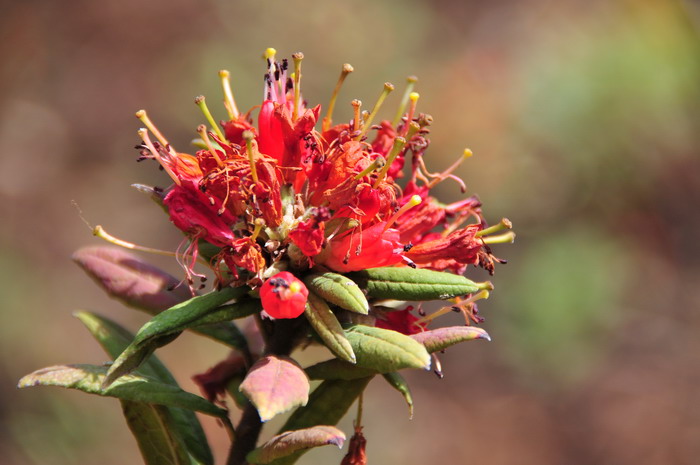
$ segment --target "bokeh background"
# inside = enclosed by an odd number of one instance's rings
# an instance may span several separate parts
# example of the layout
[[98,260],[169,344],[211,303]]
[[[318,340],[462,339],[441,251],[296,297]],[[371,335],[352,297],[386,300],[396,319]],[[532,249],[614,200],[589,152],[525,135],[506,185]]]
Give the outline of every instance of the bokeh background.
[[[237,101],[243,109],[259,103],[262,93],[262,50],[273,45],[283,57],[301,49],[305,54],[303,88],[308,101],[326,103],[344,61],[354,66],[340,99],[373,102],[386,80],[401,86],[409,73],[419,76],[420,108],[435,118],[427,163],[436,170],[447,167],[467,145],[476,153],[461,169],[470,191],[481,195],[488,219],[511,218],[518,234],[516,244],[494,250],[510,262],[497,268],[493,297],[480,306],[493,342],[474,342],[455,347],[442,357],[445,380],[428,373],[408,373],[416,403],[415,418],[410,422],[402,399],[379,379],[370,385],[365,418],[370,463],[595,464],[695,464],[700,456],[700,126],[700,6],[694,1],[560,1],[356,0],[351,2],[304,0],[9,1],[0,1],[0,459],[5,464],[139,463],[140,457],[115,401],[52,388],[16,391],[17,379],[36,368],[61,363],[101,363],[107,358],[71,313],[76,309],[98,310],[135,331],[147,317],[106,298],[69,259],[73,249],[96,243],[73,201],[89,224],[102,224],[111,234],[148,246],[175,249],[182,238],[148,199],[128,186],[135,182],[163,184],[166,178],[151,163],[136,164],[136,109],[145,108],[178,149],[185,151],[202,117],[191,99],[205,93],[220,118],[218,69],[230,68]],[[158,353],[187,388],[196,391],[189,378],[225,357],[227,350],[207,340],[186,335]],[[212,419],[203,419],[219,461],[224,458],[228,440]],[[339,451],[318,449],[305,456],[306,463],[339,463]],[[458,188],[447,181],[440,186],[442,198],[457,198]],[[153,257],[154,262],[178,275],[174,260]],[[391,117],[399,99],[396,94],[387,102],[385,116]],[[340,104],[336,116],[349,120],[350,105]],[[483,272],[471,270],[469,277],[487,279]],[[341,424],[350,434],[350,417]]]

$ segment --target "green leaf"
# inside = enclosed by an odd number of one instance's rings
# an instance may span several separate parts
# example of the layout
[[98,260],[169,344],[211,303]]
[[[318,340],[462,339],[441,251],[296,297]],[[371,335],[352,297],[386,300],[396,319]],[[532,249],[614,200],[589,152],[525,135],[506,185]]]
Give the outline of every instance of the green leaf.
[[363,368],[353,364],[338,359],[334,359],[321,362],[304,369],[311,380],[351,380],[376,375],[376,371],[367,368]]
[[309,291],[305,312],[306,318],[328,348],[336,355],[340,358],[351,363],[355,363],[356,359],[351,345],[346,337],[342,327],[335,315],[324,300],[316,295],[311,291]]
[[84,365],[59,365],[38,370],[22,378],[17,387],[22,388],[42,385],[49,386],[56,386],[78,390],[88,393],[130,401],[176,407],[199,412],[224,419],[228,419],[226,410],[220,408],[198,396],[187,392],[175,386],[134,374],[123,376],[108,387],[103,389],[102,384],[108,369],[104,366]]
[[308,275],[304,278],[304,282],[309,289],[327,301],[344,309],[354,312],[366,315],[369,310],[369,305],[364,294],[354,281],[340,274],[329,272],[323,273],[313,273]]
[[413,301],[443,300],[475,292],[481,289],[489,289],[493,286],[489,283],[475,283],[465,277],[446,272],[441,272],[424,269],[415,269],[408,267],[383,267],[369,269],[348,274],[351,279],[358,283],[359,287],[365,289],[370,297],[386,299]]
[[[89,312],[81,311],[74,315],[83,323],[104,349],[112,358],[116,358],[133,340],[133,335],[128,331],[116,323],[104,317]],[[191,455],[199,462],[206,465],[213,465],[213,458],[206,436],[198,419],[192,411],[179,408],[170,408],[170,415],[175,426]],[[167,384],[178,386],[176,381],[168,369],[153,355],[139,368],[138,373],[150,377]],[[144,421],[154,425],[156,420],[165,425],[164,414],[152,410],[154,406],[143,404],[130,404],[129,411],[143,411],[144,415],[148,414],[158,416]],[[164,440],[173,435],[168,431],[161,433]],[[135,435],[140,426],[129,426]],[[142,438],[136,437],[141,449],[143,454]],[[123,401],[122,406],[126,414],[126,401]],[[127,422],[131,421],[127,416]]]
[[391,372],[406,368],[418,368],[429,369],[431,361],[430,356],[423,345],[403,334],[390,330],[360,325],[356,325],[349,328],[346,333],[357,359],[358,366],[375,370],[380,373]]
[[119,248],[100,246],[93,246],[79,249],[72,256],[73,260],[112,297],[117,299],[129,306],[154,314],[173,306],[190,298],[190,292],[187,286],[180,285],[180,281],[174,277],[154,266],[147,263],[137,256]]
[[257,408],[261,421],[265,422],[277,415],[293,408],[307,403],[310,389],[308,378],[303,370],[293,359],[287,357],[273,356],[266,356],[257,361],[251,368],[240,386],[240,390],[253,404]]
[[[240,297],[246,292],[244,288],[225,288],[219,291],[196,297],[170,308],[155,316],[140,329],[134,340],[121,354],[110,368],[105,379],[106,387],[122,375],[129,373],[139,367],[155,349],[171,342],[185,329],[204,324],[217,322],[216,318],[211,317],[205,318],[210,314],[221,315],[222,311],[219,307],[230,300]],[[223,312],[234,313],[229,308]]]
[[309,428],[293,431],[289,431],[275,436],[261,446],[249,453],[246,459],[248,462],[258,464],[267,464],[278,458],[285,457],[299,451],[326,445],[334,445],[341,449],[346,438],[344,433],[340,430],[333,426],[320,425]]
[[[319,425],[336,425],[342,418],[358,396],[362,393],[372,377],[349,381],[337,380],[322,382],[310,395],[308,404],[304,407],[295,410],[278,433],[308,428]],[[303,450],[271,462],[275,465],[293,465],[304,452]]]
[[426,349],[429,353],[440,351],[452,345],[462,342],[477,339],[484,339],[490,341],[490,337],[486,331],[480,328],[471,326],[457,326],[453,327],[445,327],[427,331],[411,335],[410,337],[424,345]]
[[408,384],[404,378],[398,373],[393,372],[391,373],[387,373],[383,375],[386,381],[403,396],[408,406],[409,412],[409,418],[412,419],[413,417],[413,401],[410,389]]
[[175,423],[170,410],[166,407],[158,405],[152,405],[139,402],[121,401],[122,409],[130,430],[137,441],[141,454],[146,465],[188,465],[192,463],[183,446],[175,430]]

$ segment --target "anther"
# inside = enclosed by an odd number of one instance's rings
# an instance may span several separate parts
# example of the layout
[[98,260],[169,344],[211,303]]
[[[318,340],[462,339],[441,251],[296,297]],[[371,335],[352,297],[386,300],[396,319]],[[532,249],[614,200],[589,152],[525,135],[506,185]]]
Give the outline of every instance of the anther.
[[206,126],[202,124],[200,124],[197,129],[197,131],[204,142],[208,150],[212,156],[215,160],[219,168],[222,168],[224,165],[222,161],[219,157],[210,140],[208,136]]
[[384,84],[384,88],[367,119],[365,122],[364,127],[362,131],[356,140],[360,140],[366,133],[369,129],[374,118],[378,112],[387,96],[392,92],[395,88],[393,84],[387,82]]
[[242,132],[242,136],[246,142],[246,150],[248,157],[251,171],[251,175],[255,183],[258,183],[258,178],[255,164],[254,155],[254,150],[252,142],[254,137],[253,131],[247,130]]
[[222,88],[224,95],[224,105],[228,113],[230,120],[238,119],[239,114],[231,88],[230,81],[230,72],[227,70],[219,70],[219,77],[221,78]]
[[473,152],[469,149],[465,148],[461,157],[456,161],[442,173],[438,174],[428,185],[429,190],[442,181],[448,178],[452,178],[457,181],[460,185],[463,192],[466,191],[466,187],[461,179],[451,174],[467,159],[473,156]]
[[416,76],[409,76],[407,79],[407,85],[405,91],[403,95],[398,109],[393,122],[393,126],[397,126],[401,120],[413,89],[418,79]]
[[195,98],[195,103],[197,104],[207,120],[220,140],[224,141],[226,139],[214,119],[206,104],[205,97],[201,95]]
[[337,97],[344,81],[349,74],[355,70],[351,65],[346,63],[344,64],[339,78],[337,82],[329,102],[328,109],[326,115],[323,120],[322,127],[322,131],[327,131],[330,127],[332,123],[332,116]]
[[164,160],[163,158],[154,145],[150,138],[148,134],[148,129],[142,128],[138,130],[139,137],[140,136],[144,143],[148,148],[156,159],[160,164],[160,165],[168,174],[178,186],[181,185],[179,178],[175,174],[172,170],[168,161]]
[[512,225],[511,221],[504,217],[499,223],[490,227],[484,229],[480,231],[475,234],[476,237],[486,236],[491,234],[505,230],[509,230],[512,229]]
[[255,227],[254,228],[253,234],[251,236],[251,241],[255,241],[260,233],[265,224],[264,220],[261,218],[256,218],[254,222]]
[[417,92],[412,92],[409,96],[410,104],[406,122],[402,130],[402,135],[406,135],[408,131],[414,116],[417,103],[420,96]]
[[293,114],[293,121],[297,121],[299,109],[300,103],[300,98],[301,64],[304,57],[303,52],[297,52],[292,55],[295,70],[294,73],[294,91]]
[[422,203],[422,198],[418,195],[413,195],[408,202],[404,205],[389,219],[384,227],[384,231],[390,228],[397,220],[403,214],[410,209]]
[[358,174],[353,178],[356,180],[360,180],[364,177],[367,176],[378,169],[382,169],[386,164],[386,160],[382,156],[378,156],[367,168]]

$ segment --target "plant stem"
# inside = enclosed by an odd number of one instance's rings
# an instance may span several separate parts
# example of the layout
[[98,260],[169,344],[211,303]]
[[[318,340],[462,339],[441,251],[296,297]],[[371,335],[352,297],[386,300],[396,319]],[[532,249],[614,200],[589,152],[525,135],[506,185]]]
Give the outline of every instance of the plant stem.
[[[252,403],[248,403],[236,428],[236,437],[231,447],[227,461],[227,465],[247,465],[246,457],[256,446],[258,438],[263,426],[256,408]],[[299,335],[302,334],[303,322],[299,319],[283,320],[275,320],[271,332],[266,340],[266,355],[279,355],[286,356],[290,354],[299,340]],[[264,323],[260,329],[263,330]]]

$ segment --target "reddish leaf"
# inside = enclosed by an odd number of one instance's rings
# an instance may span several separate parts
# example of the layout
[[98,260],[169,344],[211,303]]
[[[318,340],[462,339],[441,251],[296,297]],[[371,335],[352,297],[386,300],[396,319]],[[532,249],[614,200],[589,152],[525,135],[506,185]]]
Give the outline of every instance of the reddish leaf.
[[452,345],[462,342],[477,339],[484,339],[490,341],[490,337],[486,331],[480,328],[471,326],[455,326],[453,327],[444,327],[411,335],[410,337],[423,344],[428,352],[433,353],[444,349]]
[[239,389],[256,407],[262,421],[266,421],[279,414],[298,406],[306,405],[310,388],[308,378],[300,366],[290,357],[266,356],[255,363],[246,376]]
[[143,261],[138,257],[121,249],[113,247],[94,246],[80,249],[73,254],[73,260],[111,296],[130,306],[143,310],[151,314],[155,314],[186,300],[192,297],[186,286],[178,286],[179,280],[154,266]]
[[246,458],[250,463],[263,464],[269,463],[276,459],[290,455],[298,451],[326,445],[336,445],[341,449],[346,438],[344,433],[333,426],[315,426],[310,428],[293,431],[288,431],[273,437],[264,444],[250,453]]

